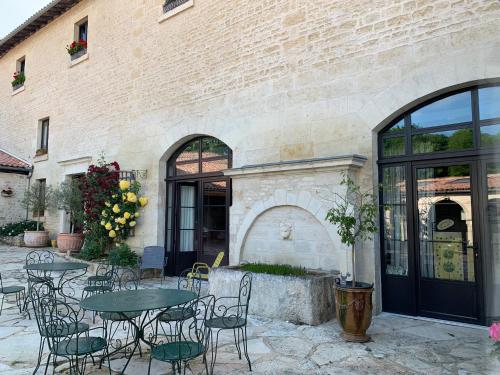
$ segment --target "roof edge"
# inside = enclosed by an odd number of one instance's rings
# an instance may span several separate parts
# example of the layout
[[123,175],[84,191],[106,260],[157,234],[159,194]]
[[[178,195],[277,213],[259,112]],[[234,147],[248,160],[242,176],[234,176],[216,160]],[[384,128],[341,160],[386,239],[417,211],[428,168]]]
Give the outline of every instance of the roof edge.
[[32,163],[25,159],[21,158],[10,152],[0,147],[0,152],[3,152],[11,156],[12,157],[17,159],[22,162],[26,164],[28,169],[32,167]]

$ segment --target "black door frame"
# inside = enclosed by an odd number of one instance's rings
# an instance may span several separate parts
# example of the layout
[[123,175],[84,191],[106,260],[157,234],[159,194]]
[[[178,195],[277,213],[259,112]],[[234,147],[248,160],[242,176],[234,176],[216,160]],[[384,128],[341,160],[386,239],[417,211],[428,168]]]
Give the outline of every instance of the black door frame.
[[[477,324],[483,324],[485,320],[484,290],[482,261],[483,257],[480,218],[480,197],[479,172],[480,158],[448,158],[429,161],[415,161],[411,163],[412,172],[410,176],[409,184],[412,190],[410,198],[412,202],[412,211],[409,217],[413,218],[411,225],[413,228],[413,245],[414,251],[412,254],[414,266],[414,277],[416,297],[416,315],[447,320],[453,320]],[[425,312],[421,310],[422,303],[421,299],[422,279],[420,275],[421,267],[420,258],[419,216],[418,218],[417,198],[418,196],[417,169],[429,167],[452,166],[455,165],[470,165],[470,191],[473,234],[474,264],[475,280],[477,297],[476,306],[478,313],[477,319],[472,319],[443,314],[435,312]]]

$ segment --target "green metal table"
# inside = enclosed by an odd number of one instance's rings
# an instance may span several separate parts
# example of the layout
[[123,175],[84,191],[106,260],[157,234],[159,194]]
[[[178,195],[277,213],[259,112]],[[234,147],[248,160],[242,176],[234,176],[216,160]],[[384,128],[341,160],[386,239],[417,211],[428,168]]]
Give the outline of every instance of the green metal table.
[[[134,346],[121,373],[124,373],[132,357],[139,346],[141,341],[151,347],[151,343],[145,337],[145,328],[156,320],[158,316],[167,311],[172,307],[184,304],[197,298],[197,294],[189,291],[174,289],[140,289],[136,290],[131,290],[105,293],[88,297],[80,302],[80,307],[85,310],[97,312],[118,313],[134,327],[135,332],[133,341],[124,346]],[[137,324],[134,318],[130,319],[126,313],[131,313],[134,312],[143,312]],[[155,310],[160,310],[160,313],[156,314],[150,319],[150,312]]]
[[[43,272],[45,278],[47,274],[53,272],[61,272],[56,286],[54,286],[55,291],[66,301],[67,299],[71,299],[76,302],[80,301],[75,296],[76,292],[74,287],[72,284],[76,279],[84,275],[87,271],[88,265],[84,263],[74,262],[55,262],[51,263],[38,263],[25,265],[23,268],[30,271],[39,271]],[[83,272],[76,272],[81,271]]]

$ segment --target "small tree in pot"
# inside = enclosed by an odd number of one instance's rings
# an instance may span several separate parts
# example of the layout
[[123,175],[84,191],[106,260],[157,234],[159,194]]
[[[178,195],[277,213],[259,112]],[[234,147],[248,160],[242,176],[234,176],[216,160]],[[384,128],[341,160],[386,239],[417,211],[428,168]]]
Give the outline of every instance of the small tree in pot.
[[83,234],[81,232],[80,228],[82,228],[84,217],[82,189],[78,180],[74,179],[69,182],[63,182],[55,189],[51,199],[50,206],[54,209],[64,210],[68,216],[70,223],[70,233],[59,233],[57,237],[57,242],[59,250],[64,253],[70,251],[75,252],[79,252],[83,244]]
[[43,226],[40,220],[41,214],[44,213],[48,206],[48,203],[51,198],[53,193],[51,188],[41,184],[31,185],[31,187],[25,191],[21,204],[26,210],[32,210],[34,218],[36,222],[36,231],[30,231],[26,230],[24,236],[24,242],[27,247],[42,247],[47,246],[49,239],[49,231],[43,230]]
[[356,281],[356,243],[372,239],[372,234],[377,231],[376,220],[376,214],[377,210],[373,195],[368,192],[363,192],[359,186],[348,176],[344,175],[341,184],[346,189],[344,194],[336,194],[335,204],[327,213],[326,220],[333,224],[338,226],[338,233],[343,244],[351,247],[352,271],[352,281],[343,285],[337,282],[335,288],[336,310],[337,318],[344,331],[342,335],[347,341],[364,342],[369,340],[366,331],[371,324],[372,310],[372,299],[373,285]]

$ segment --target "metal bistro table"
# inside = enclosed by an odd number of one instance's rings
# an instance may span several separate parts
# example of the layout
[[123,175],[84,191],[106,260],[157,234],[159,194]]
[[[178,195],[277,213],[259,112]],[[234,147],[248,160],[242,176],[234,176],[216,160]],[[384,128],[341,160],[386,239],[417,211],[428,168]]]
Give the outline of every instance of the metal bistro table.
[[[57,286],[54,286],[55,291],[66,301],[67,299],[71,299],[77,303],[79,299],[75,298],[75,288],[71,285],[74,280],[86,274],[88,266],[87,264],[76,262],[54,262],[52,263],[43,263],[29,264],[24,266],[24,269],[31,271],[40,271],[44,273],[44,277],[47,277],[47,273],[56,272],[62,272],[58,281]],[[71,277],[66,277],[68,273],[72,273],[75,271],[84,271],[72,274]]]
[[[142,341],[151,347],[151,343],[145,337],[145,328],[156,320],[159,315],[167,311],[172,307],[184,304],[197,298],[197,294],[189,291],[174,289],[139,289],[137,290],[131,290],[105,293],[88,297],[80,302],[80,307],[85,310],[100,312],[117,313],[123,316],[134,328],[135,332],[133,341],[125,345],[122,349],[127,346],[133,345],[133,348],[121,373],[124,373],[133,355]],[[138,325],[133,319],[129,319],[126,313],[132,312],[144,312],[140,318]],[[152,318],[150,318],[150,312],[154,310],[159,310],[161,311]]]

